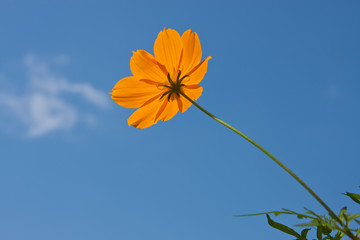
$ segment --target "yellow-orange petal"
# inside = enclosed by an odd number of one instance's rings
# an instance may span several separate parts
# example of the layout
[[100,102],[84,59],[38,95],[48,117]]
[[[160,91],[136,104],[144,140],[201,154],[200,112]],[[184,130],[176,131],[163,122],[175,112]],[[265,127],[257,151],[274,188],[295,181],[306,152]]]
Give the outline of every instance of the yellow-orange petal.
[[198,37],[197,33],[193,32],[192,32],[190,28],[189,30],[185,31],[182,36],[181,38],[183,45],[183,53],[181,66],[180,68],[183,74],[184,75],[188,75],[189,72],[196,66],[200,63],[202,55],[202,50],[199,38]]
[[192,85],[197,84],[201,82],[204,76],[207,71],[208,61],[209,60],[211,59],[211,56],[209,56],[191,70],[187,75],[189,75],[189,77],[188,77],[183,80],[183,84],[190,85]]
[[[189,85],[187,86],[183,86],[182,89],[183,93],[193,100],[196,100],[201,96],[203,89],[200,85]],[[192,104],[191,102],[182,96],[181,97],[182,107],[180,110],[182,113],[186,111]]]
[[159,33],[154,45],[154,51],[155,59],[160,63],[165,66],[171,77],[175,76],[178,70],[182,52],[182,41],[180,36],[178,32],[172,29],[163,30]]
[[171,98],[169,102],[166,97],[165,103],[161,112],[158,112],[157,117],[155,120],[161,119],[162,121],[166,121],[172,118],[176,115],[179,110],[178,103],[175,96],[173,96],[172,99]]
[[162,92],[154,85],[148,84],[132,76],[121,79],[116,84],[110,94],[113,100],[118,104],[124,107],[129,108],[136,108],[141,107],[145,103]]
[[142,129],[145,128],[149,127],[154,124],[156,124],[158,120],[156,122],[155,119],[156,115],[162,103],[158,100],[154,100],[154,101],[142,107],[137,110],[129,117],[128,121],[128,125],[131,126]]
[[162,69],[162,67],[155,59],[151,54],[144,50],[138,50],[135,52],[133,52],[133,55],[130,61],[130,65],[131,71],[136,78],[141,79],[148,79],[157,82],[162,83],[167,82],[167,74],[165,69]]

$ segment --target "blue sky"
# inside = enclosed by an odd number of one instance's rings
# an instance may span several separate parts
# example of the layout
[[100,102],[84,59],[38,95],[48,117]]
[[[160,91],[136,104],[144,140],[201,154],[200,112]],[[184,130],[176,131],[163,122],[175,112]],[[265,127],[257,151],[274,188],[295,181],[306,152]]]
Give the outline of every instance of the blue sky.
[[[265,147],[299,175],[336,211],[346,205],[355,213],[360,210],[340,193],[359,191],[360,147],[360,104],[360,28],[359,1],[102,1],[6,1],[0,1],[0,192],[0,240],[130,240],[267,239],[292,239],[268,226],[265,217],[233,218],[232,214],[244,214],[287,208],[299,211],[306,207],[322,213],[326,213],[301,186],[257,149],[192,106],[187,112],[143,130],[128,127],[126,121],[133,111],[113,103],[108,94],[119,79],[131,75],[129,62],[133,50],[142,49],[152,52],[156,36],[164,27],[175,29],[181,33],[190,28],[200,36],[204,57],[211,56],[207,73],[201,84],[205,89],[197,102],[214,114],[236,127]],[[294,219],[277,217],[278,221],[293,224]]]

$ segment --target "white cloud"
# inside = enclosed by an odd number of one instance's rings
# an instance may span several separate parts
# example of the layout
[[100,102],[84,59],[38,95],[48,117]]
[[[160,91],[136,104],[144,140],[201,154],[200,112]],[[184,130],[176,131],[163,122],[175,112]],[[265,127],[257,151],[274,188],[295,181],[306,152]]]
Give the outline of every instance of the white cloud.
[[[89,125],[93,125],[97,119],[91,114],[80,111],[81,107],[78,107],[76,103],[66,100],[66,96],[72,93],[72,97],[83,99],[83,103],[91,104],[98,108],[107,108],[109,101],[107,95],[87,83],[72,83],[67,78],[57,75],[50,70],[50,64],[40,61],[34,54],[28,54],[24,59],[25,67],[27,71],[27,89],[19,94],[11,94],[0,91],[0,105],[4,106],[8,110],[6,113],[19,123],[19,125],[26,128],[26,135],[30,137],[39,137],[55,131],[71,130],[77,122],[82,121]],[[59,60],[58,64],[69,63],[69,58],[64,55],[60,55],[57,59]]]
[[78,94],[86,100],[100,107],[105,108],[108,106],[108,97],[102,92],[96,89],[87,83],[70,83],[66,78],[57,76],[49,71],[48,66],[44,63],[38,61],[34,55],[29,54],[25,58],[25,64],[29,72],[30,83],[33,88],[47,92],[53,95],[58,95],[61,93],[71,93]]
[[45,134],[50,131],[63,129],[64,130],[70,129],[75,123],[77,119],[77,113],[75,109],[71,106],[65,102],[58,98],[50,97],[45,95],[39,94],[33,94],[29,100],[29,109],[30,119],[28,131],[29,136],[34,137],[40,136]]

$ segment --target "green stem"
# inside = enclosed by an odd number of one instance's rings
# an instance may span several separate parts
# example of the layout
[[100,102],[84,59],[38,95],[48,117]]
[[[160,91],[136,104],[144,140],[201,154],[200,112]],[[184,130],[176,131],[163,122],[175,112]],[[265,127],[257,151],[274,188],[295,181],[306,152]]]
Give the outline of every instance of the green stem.
[[215,120],[233,131],[242,137],[262,151],[274,161],[304,187],[322,206],[328,211],[329,215],[339,223],[340,223],[344,230],[345,234],[347,234],[351,239],[356,240],[356,238],[352,233],[343,223],[339,218],[325,203],[322,199],[293,172],[281,162],[266,150],[254,141],[238,130],[220,119],[215,116],[203,108],[190,98],[181,91],[179,93],[189,101],[203,112]]

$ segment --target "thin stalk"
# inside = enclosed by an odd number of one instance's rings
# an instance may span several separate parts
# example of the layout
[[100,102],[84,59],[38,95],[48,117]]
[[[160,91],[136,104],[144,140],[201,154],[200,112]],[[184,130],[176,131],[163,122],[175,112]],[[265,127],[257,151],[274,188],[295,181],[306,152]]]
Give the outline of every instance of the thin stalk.
[[242,137],[255,146],[263,152],[268,156],[282,168],[288,173],[299,183],[322,205],[328,212],[330,216],[338,222],[342,227],[344,231],[344,233],[348,235],[351,239],[356,240],[356,238],[352,233],[343,223],[339,218],[312,189],[308,186],[293,172],[281,162],[271,154],[265,149],[257,143],[235,128],[218,118],[203,108],[190,98],[181,91],[179,93],[199,109],[206,114],[215,120],[233,131]]

